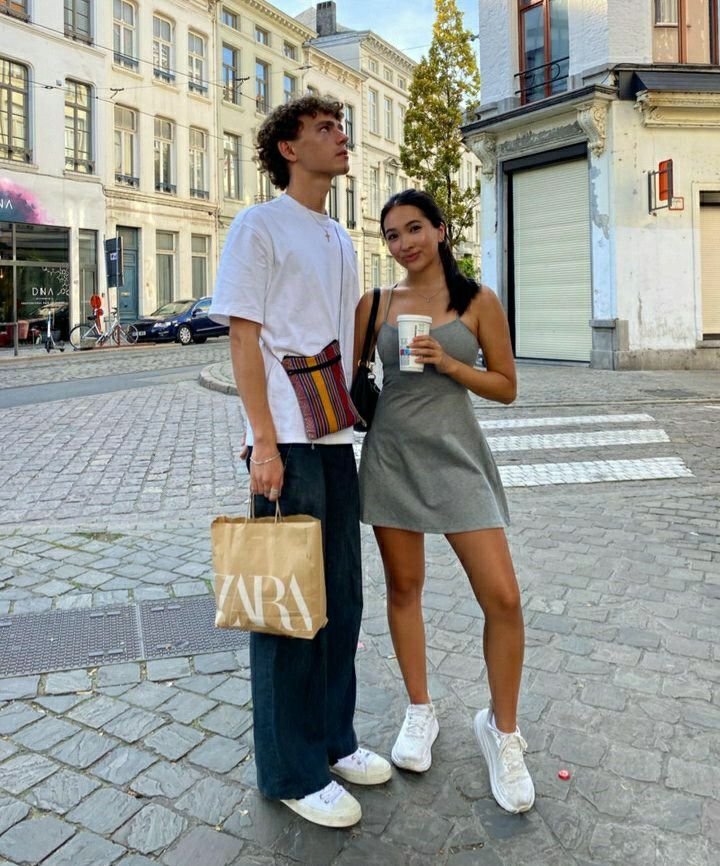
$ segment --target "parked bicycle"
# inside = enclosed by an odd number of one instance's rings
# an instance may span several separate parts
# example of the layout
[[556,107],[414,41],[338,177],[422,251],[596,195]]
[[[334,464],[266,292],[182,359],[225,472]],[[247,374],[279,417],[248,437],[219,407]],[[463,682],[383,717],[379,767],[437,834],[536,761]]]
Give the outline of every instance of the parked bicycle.
[[133,345],[137,342],[139,334],[137,328],[131,324],[122,326],[117,315],[117,308],[111,308],[112,318],[104,330],[99,327],[99,316],[89,316],[87,320],[93,324],[79,324],[70,331],[69,340],[74,349],[90,349],[107,345]]
[[60,309],[66,306],[64,303],[51,303],[47,305],[47,315],[45,333],[40,339],[48,354],[52,349],[56,349],[63,353],[65,349],[64,341],[55,338],[55,335],[60,333],[54,329],[54,317],[56,309]]

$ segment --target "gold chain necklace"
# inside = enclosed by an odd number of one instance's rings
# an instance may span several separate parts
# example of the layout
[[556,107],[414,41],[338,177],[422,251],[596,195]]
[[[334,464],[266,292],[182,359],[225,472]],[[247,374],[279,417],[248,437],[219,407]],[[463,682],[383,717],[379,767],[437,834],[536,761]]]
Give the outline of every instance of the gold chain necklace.
[[417,289],[413,288],[410,290],[417,294],[422,298],[428,303],[435,297],[445,290],[445,287],[443,287],[437,291],[433,295],[427,296],[418,291]]

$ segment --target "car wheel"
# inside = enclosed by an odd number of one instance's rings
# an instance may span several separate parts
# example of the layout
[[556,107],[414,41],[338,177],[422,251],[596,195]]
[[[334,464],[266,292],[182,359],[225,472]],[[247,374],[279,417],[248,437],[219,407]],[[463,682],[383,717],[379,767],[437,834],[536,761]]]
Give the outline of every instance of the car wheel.
[[190,329],[187,325],[181,325],[178,330],[177,335],[177,340],[183,345],[189,345],[193,339],[193,335]]
[[204,336],[195,336],[193,339],[194,343],[198,344],[202,344],[206,342],[208,338]]

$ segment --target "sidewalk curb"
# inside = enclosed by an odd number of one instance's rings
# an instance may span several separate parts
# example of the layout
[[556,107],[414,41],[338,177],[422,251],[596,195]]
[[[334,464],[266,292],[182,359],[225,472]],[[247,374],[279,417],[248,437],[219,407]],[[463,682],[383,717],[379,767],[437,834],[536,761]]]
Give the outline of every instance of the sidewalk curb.
[[200,373],[198,379],[199,384],[207,389],[228,395],[232,395],[237,396],[237,389],[235,385],[221,378],[216,373],[217,370],[228,362],[217,362],[204,368]]

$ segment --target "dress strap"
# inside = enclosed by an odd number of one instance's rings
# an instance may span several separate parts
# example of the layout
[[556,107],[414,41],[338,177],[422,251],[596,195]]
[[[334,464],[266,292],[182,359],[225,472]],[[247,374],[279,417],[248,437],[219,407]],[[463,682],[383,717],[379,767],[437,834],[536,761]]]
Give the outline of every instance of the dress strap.
[[386,323],[388,318],[389,311],[392,300],[393,293],[395,286],[391,286],[389,292],[388,299],[382,323]]

